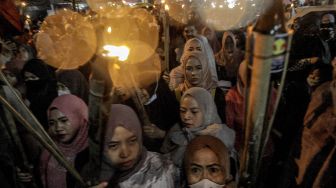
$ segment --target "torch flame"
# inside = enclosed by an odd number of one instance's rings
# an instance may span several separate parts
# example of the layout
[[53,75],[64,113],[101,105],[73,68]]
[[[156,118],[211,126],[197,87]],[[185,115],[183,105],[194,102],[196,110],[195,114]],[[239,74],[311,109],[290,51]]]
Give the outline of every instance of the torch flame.
[[112,32],[112,28],[110,27],[108,27],[107,30],[108,33],[111,33]]
[[117,58],[121,61],[126,61],[128,57],[129,53],[129,51],[130,51],[128,47],[124,46],[116,46],[110,45],[106,45],[102,48],[108,53],[102,55],[104,55],[110,57],[119,57]]

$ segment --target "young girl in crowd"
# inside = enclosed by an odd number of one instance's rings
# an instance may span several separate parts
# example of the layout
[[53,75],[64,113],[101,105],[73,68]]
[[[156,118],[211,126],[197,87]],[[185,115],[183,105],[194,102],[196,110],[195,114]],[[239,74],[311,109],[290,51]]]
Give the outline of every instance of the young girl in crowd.
[[184,79],[184,71],[182,61],[183,55],[184,57],[186,53],[190,52],[194,52],[194,51],[202,53],[206,59],[208,64],[209,69],[211,72],[212,79],[216,82],[218,81],[216,69],[216,65],[214,57],[214,54],[206,38],[203,36],[198,35],[198,36],[187,41],[184,47],[184,48],[181,60],[181,65],[173,69],[170,74],[170,87],[173,91],[174,90],[179,87],[179,85],[183,84]]
[[29,107],[32,112],[43,126],[47,129],[47,123],[48,125],[47,116],[47,110],[52,101],[58,96],[57,89],[57,83],[55,74],[53,70],[46,64],[42,60],[38,59],[30,59],[24,66],[21,72],[26,87],[26,91],[25,95],[27,99],[28,99],[30,103]]
[[[75,158],[77,163],[77,157],[80,152],[84,152],[88,146],[88,109],[86,104],[79,98],[73,95],[68,94],[57,97],[48,108],[48,129],[49,133],[62,153],[71,165],[75,165]],[[71,176],[67,174],[67,170],[46,150],[44,150],[41,155],[40,160],[40,174],[43,187],[54,188],[59,188],[74,187],[75,183]],[[21,181],[30,181],[32,177],[30,174],[24,173],[17,173]],[[87,160],[83,159],[79,167],[83,167]],[[76,169],[79,171],[82,169]]]
[[142,130],[140,121],[134,111],[128,106],[117,104],[113,104],[111,108],[109,118],[106,127],[103,150],[103,160],[100,177],[102,181],[106,181],[95,187],[114,187],[127,188],[132,187],[136,188],[151,187],[170,188],[179,187],[178,173],[172,162],[171,162],[164,157],[157,153],[147,151],[142,142]]
[[239,49],[237,47],[237,42],[235,36],[232,32],[228,31],[224,32],[222,40],[222,47],[220,51],[215,55],[216,59],[218,74],[219,80],[224,80],[232,82],[232,86],[236,84],[236,77],[238,70],[239,64],[243,61],[244,57],[244,53]]
[[234,144],[235,136],[235,132],[224,124],[223,124],[218,115],[217,110],[215,104],[211,95],[208,91],[203,88],[198,87],[194,87],[185,91],[181,99],[180,106],[180,112],[181,124],[177,124],[172,128],[168,134],[161,150],[165,153],[169,153],[169,154],[173,161],[177,166],[181,167],[182,163],[182,159],[187,145],[192,139],[199,135],[210,135],[214,136],[218,138],[230,149],[231,155],[235,158]]
[[[48,120],[49,132],[52,137],[61,151],[69,162],[74,165],[76,158],[76,164],[78,161],[77,157],[79,153],[84,151],[88,146],[88,108],[84,101],[73,95],[68,94],[57,97],[52,103],[48,109]],[[75,182],[70,181],[70,176],[67,177],[67,172],[65,168],[59,164],[56,160],[46,149],[41,155],[40,170],[43,186],[50,188],[58,188],[73,187]],[[88,161],[84,159],[78,166],[81,167]]]
[[186,52],[182,58],[182,66],[184,73],[184,82],[175,90],[176,98],[180,100],[182,94],[187,90],[193,87],[200,87],[205,89],[210,93],[214,100],[218,110],[218,114],[223,122],[225,122],[225,91],[218,87],[217,82],[218,80],[212,75],[217,73],[214,72],[210,66],[204,53],[202,53],[195,51],[190,52]]

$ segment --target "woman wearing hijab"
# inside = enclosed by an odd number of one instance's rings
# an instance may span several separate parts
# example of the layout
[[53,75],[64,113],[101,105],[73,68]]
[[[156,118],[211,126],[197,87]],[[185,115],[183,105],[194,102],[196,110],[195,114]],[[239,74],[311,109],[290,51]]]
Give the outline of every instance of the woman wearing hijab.
[[229,90],[226,96],[225,95],[226,111],[226,122],[228,126],[236,131],[236,137],[235,146],[238,151],[240,151],[239,150],[243,144],[243,137],[244,139],[243,131],[244,119],[245,111],[244,113],[245,107],[245,92],[247,81],[247,66],[245,62],[244,62],[240,64],[238,74],[237,84]]
[[195,138],[188,144],[184,157],[184,171],[186,175],[187,183],[189,188],[198,188],[203,187],[210,188],[231,188],[235,187],[231,173],[230,168],[230,158],[229,151],[222,141],[215,137],[206,135],[202,135]]
[[173,90],[179,87],[180,84],[183,84],[184,78],[183,68],[182,61],[183,56],[187,53],[196,51],[197,52],[203,53],[207,61],[209,69],[211,72],[212,79],[216,82],[218,81],[216,67],[215,59],[214,58],[214,54],[206,38],[203,36],[198,35],[198,36],[187,41],[184,47],[184,48],[181,60],[181,65],[173,69],[170,73],[170,88]]
[[108,181],[108,185],[104,182],[95,187],[114,187],[127,188],[132,187],[136,188],[149,187],[169,188],[178,187],[177,171],[173,164],[168,160],[159,154],[154,152],[148,152],[142,143],[142,131],[141,124],[135,112],[130,107],[120,104],[116,104],[111,106],[110,115],[106,127],[103,150],[103,162],[100,176],[102,181]]
[[[84,101],[74,95],[68,94],[66,95],[62,95],[56,98],[48,108],[48,117],[49,133],[52,137],[63,154],[70,164],[75,165],[75,158],[78,164],[77,155],[82,152],[88,147],[88,108]],[[57,160],[46,150],[42,152],[40,164],[40,170],[42,182],[44,187],[53,188],[59,188],[74,187],[75,182],[72,182],[67,176],[67,172],[65,168],[57,162]],[[83,160],[82,164],[84,165],[87,161]]]
[[[80,167],[76,170],[80,171],[82,166],[88,161],[88,157],[84,158],[80,162],[77,158],[78,155],[85,152],[88,146],[88,107],[81,99],[73,95],[68,94],[57,97],[48,108],[48,121],[49,129],[48,131],[51,136],[60,150],[71,165],[75,165],[75,159],[76,161],[76,167]],[[59,188],[74,187],[76,182],[67,172],[67,170],[45,149],[40,156],[40,167],[39,171],[43,187],[54,188]],[[19,179],[24,182],[31,181],[32,176],[30,174],[18,172]]]
[[212,49],[215,54],[219,52],[221,48],[220,43],[217,38],[216,33],[217,32],[213,29],[209,27],[204,27],[202,30],[202,35],[206,37]]
[[84,76],[80,71],[76,70],[61,70],[56,73],[57,81],[63,84],[70,90],[71,94],[75,95],[82,99],[82,100],[88,104],[88,101],[89,87],[88,83]]
[[[236,134],[235,148],[239,151],[240,150],[243,143],[244,134],[243,132],[244,128],[245,102],[245,93],[247,81],[247,66],[245,61],[239,65],[238,75],[237,82],[236,86],[232,87],[228,92],[225,97],[226,108],[225,113],[227,126],[235,130]],[[273,109],[274,103],[275,103],[276,95],[275,91],[273,89],[270,105],[271,105],[270,109]]]
[[187,90],[192,87],[201,87],[209,91],[216,88],[217,84],[216,80],[213,79],[212,72],[210,69],[210,67],[206,57],[203,53],[195,51],[191,51],[193,52],[188,52],[183,55],[181,62],[182,62],[182,66],[184,77],[184,82],[176,89],[182,92],[186,91]]
[[303,132],[301,138],[301,145],[299,155],[295,160],[299,172],[296,175],[296,182],[299,187],[325,187],[330,188],[335,186],[336,170],[335,172],[336,150],[335,140],[336,138],[336,66],[336,58],[332,61],[333,69],[333,80],[325,83],[316,89],[312,96],[312,100],[309,104],[304,120]]
[[16,53],[14,57],[10,62],[6,64],[6,68],[13,72],[20,72],[23,68],[24,66],[27,62],[35,57],[34,53],[34,49],[30,46],[22,43],[17,45],[17,49]]
[[225,122],[225,91],[218,87],[217,83],[217,79],[214,78],[213,74],[217,74],[210,70],[211,69],[206,57],[204,53],[202,53],[195,51],[186,52],[182,58],[181,63],[182,61],[182,66],[184,73],[184,81],[175,91],[176,99],[180,100],[182,94],[187,90],[193,87],[200,87],[205,89],[210,92],[214,99],[218,110],[220,118]]
[[215,55],[217,65],[218,73],[219,80],[226,80],[232,82],[232,85],[235,85],[238,68],[244,57],[244,54],[237,47],[237,42],[235,36],[232,32],[228,31],[227,31],[223,33],[222,44],[222,49]]
[[48,124],[47,117],[47,110],[53,99],[58,96],[57,89],[57,84],[54,71],[40,59],[32,59],[27,62],[24,66],[21,72],[23,78],[25,83],[26,89],[26,97],[30,103],[29,107],[30,109],[42,125],[46,128]]
[[216,106],[210,93],[206,89],[198,87],[194,87],[185,91],[181,99],[180,106],[180,114],[181,124],[177,124],[171,129],[167,135],[164,143],[161,149],[163,153],[169,153],[173,161],[177,166],[181,167],[182,163],[182,159],[185,152],[186,147],[191,140],[197,136],[202,135],[209,135],[214,136],[220,139],[227,147],[231,151],[231,155],[235,158],[234,145],[235,136],[235,132],[224,124],[222,124],[217,112]]

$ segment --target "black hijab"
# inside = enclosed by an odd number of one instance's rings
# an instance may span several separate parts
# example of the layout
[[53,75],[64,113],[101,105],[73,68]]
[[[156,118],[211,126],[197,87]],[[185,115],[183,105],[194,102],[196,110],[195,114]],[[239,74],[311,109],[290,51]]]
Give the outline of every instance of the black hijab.
[[36,80],[25,80],[26,90],[26,97],[30,103],[30,109],[36,117],[45,128],[47,127],[47,110],[53,99],[57,97],[57,84],[55,74],[53,70],[46,64],[42,60],[38,59],[32,59],[27,62],[24,66],[21,72],[23,77],[25,72],[29,72],[34,74],[40,79]]

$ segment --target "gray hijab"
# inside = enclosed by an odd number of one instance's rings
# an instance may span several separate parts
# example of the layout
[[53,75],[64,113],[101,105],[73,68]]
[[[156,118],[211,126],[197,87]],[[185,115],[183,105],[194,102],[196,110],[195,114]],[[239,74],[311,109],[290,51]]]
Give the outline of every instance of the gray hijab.
[[224,124],[222,124],[221,120],[218,114],[217,109],[212,96],[206,89],[198,87],[193,87],[184,92],[183,97],[182,95],[181,101],[188,97],[193,97],[199,105],[200,109],[203,114],[203,121],[201,126],[192,128],[181,127],[181,128],[171,133],[171,137],[170,138],[172,142],[178,146],[177,151],[173,152],[172,159],[174,163],[180,166],[186,147],[191,140],[197,136],[202,135],[209,135],[214,136],[220,139],[230,150],[234,150],[235,132]]

